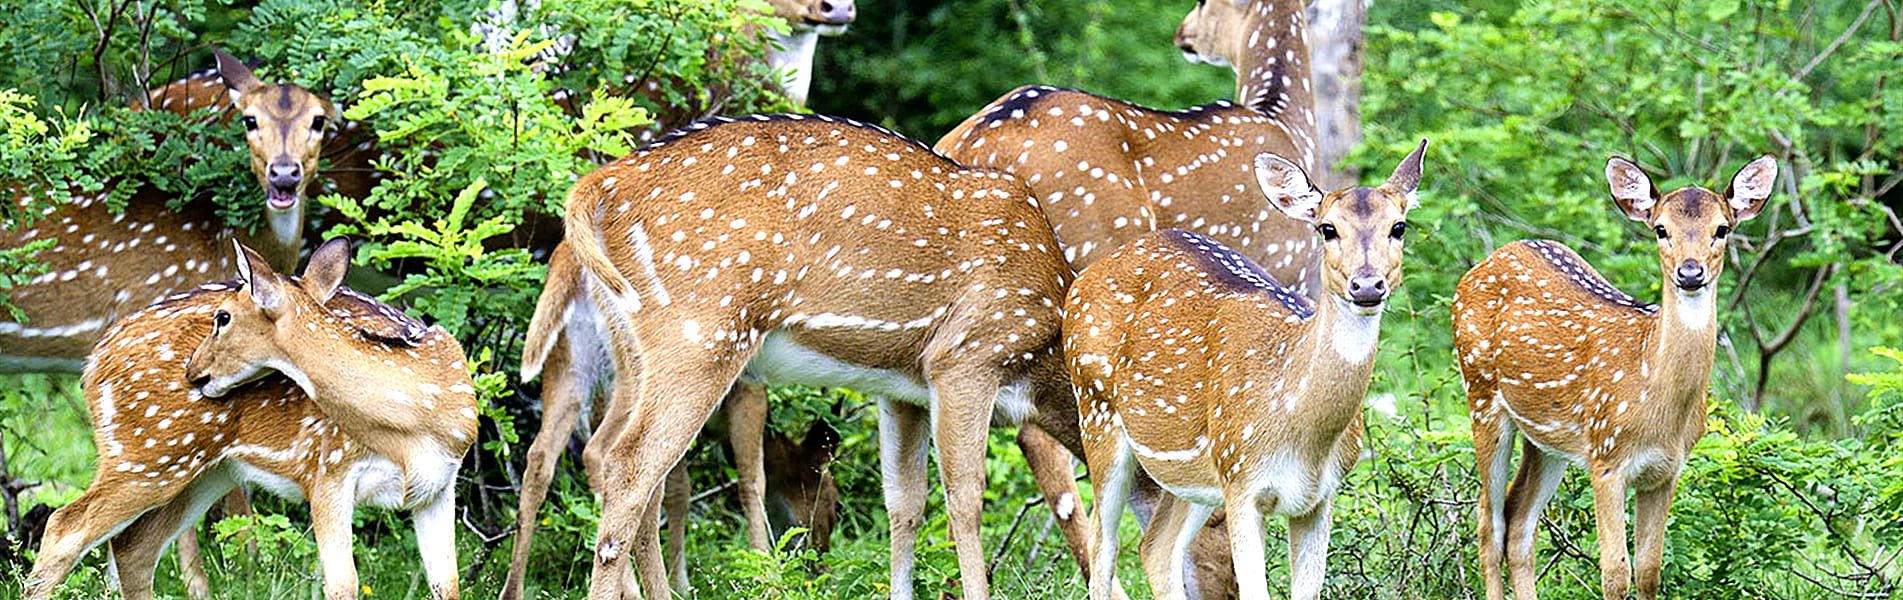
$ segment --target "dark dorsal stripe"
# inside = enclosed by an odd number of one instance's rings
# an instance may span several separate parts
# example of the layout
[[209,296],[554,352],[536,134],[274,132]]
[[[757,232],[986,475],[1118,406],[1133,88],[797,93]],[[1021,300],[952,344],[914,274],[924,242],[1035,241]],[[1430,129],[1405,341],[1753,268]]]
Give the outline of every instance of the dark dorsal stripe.
[[848,118],[825,115],[794,113],[775,113],[738,116],[718,116],[700,120],[661,135],[636,149],[635,154],[663,147],[718,124],[741,122],[771,123],[780,122],[818,122],[836,124],[851,128],[869,130],[891,138],[904,141],[934,156],[944,157],[933,150],[928,145],[880,126]]
[[1181,118],[1187,120],[1196,120],[1217,111],[1234,107],[1234,103],[1224,100],[1174,111],[1158,109],[1078,89],[1052,86],[1033,86],[1012,95],[998,103],[980,117],[980,121],[985,124],[1016,118],[1021,114],[1028,114],[1040,97],[1057,92],[1066,92],[1080,94],[1105,103],[1104,110],[1115,108],[1133,108],[1153,116]]
[[1304,319],[1313,317],[1314,307],[1310,299],[1282,285],[1256,263],[1216,240],[1197,233],[1175,229],[1159,230],[1158,235],[1166,244],[1176,247],[1195,261],[1195,267],[1208,273],[1212,285],[1244,292],[1264,293],[1274,299],[1292,314]]
[[[429,333],[428,325],[391,306],[347,287],[340,287],[326,307],[333,315],[365,339],[389,346],[406,348],[418,346]],[[239,291],[243,287],[240,281],[222,281],[202,284],[195,289],[173,295],[155,304],[155,309],[177,304],[201,294]],[[300,279],[294,276],[287,279],[295,285],[302,285]]]
[[1590,266],[1564,245],[1557,242],[1546,240],[1529,240],[1522,243],[1534,250],[1552,266],[1563,274],[1567,280],[1582,290],[1612,304],[1629,308],[1648,315],[1657,313],[1659,305],[1642,302],[1611,285]]

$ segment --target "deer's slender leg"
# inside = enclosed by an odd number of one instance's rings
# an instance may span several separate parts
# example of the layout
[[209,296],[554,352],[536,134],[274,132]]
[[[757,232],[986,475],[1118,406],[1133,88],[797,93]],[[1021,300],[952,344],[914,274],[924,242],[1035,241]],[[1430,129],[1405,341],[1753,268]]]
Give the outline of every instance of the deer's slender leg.
[[309,500],[313,534],[316,538],[319,561],[324,573],[324,595],[327,600],[347,600],[357,598],[359,587],[358,575],[354,564],[352,522],[354,499],[349,490],[345,490],[340,479],[307,486],[306,494]]
[[[1112,597],[1116,586],[1115,564],[1119,550],[1118,529],[1125,506],[1131,494],[1132,480],[1137,470],[1135,459],[1126,443],[1119,441],[1110,442],[1111,447],[1099,449],[1105,444],[1086,444],[1086,451],[1095,455],[1087,456],[1094,493],[1089,523],[1094,529],[1095,538],[1091,542],[1091,567],[1089,571],[1089,587],[1091,600],[1105,600]],[[1152,518],[1152,528],[1157,520]]]
[[521,600],[524,596],[524,586],[539,509],[542,505],[571,431],[575,426],[584,403],[591,391],[582,386],[583,381],[572,372],[566,343],[559,341],[552,346],[543,371],[543,420],[527,453],[519,494],[515,533],[510,564],[501,595],[501,600]]
[[986,483],[985,470],[986,442],[994,405],[999,395],[1000,383],[998,375],[982,370],[962,370],[934,374],[936,400],[933,404],[933,438],[945,490],[952,538],[959,561],[962,587],[966,600],[987,600],[989,596],[986,561],[981,540],[983,493]]
[[[651,359],[641,365],[639,390],[633,398],[625,396],[624,386],[617,384],[615,410],[624,411],[629,419],[608,453],[614,460],[601,466],[603,490],[602,526],[598,538],[591,598],[605,600],[619,594],[631,551],[638,551],[639,544],[659,545],[660,493],[663,478],[682,457],[737,376],[749,355],[732,352],[719,357],[697,345],[674,340],[676,335],[641,335],[639,347],[650,357],[666,357],[667,361]],[[659,577],[641,581],[641,590],[650,598],[666,598],[669,593],[665,573]],[[623,367],[616,378],[619,383],[633,378]],[[739,329],[729,324],[724,330]]]
[[1308,514],[1290,517],[1288,527],[1291,580],[1290,598],[1294,600],[1314,600],[1320,596],[1325,570],[1331,527],[1332,497],[1322,498]]
[[766,390],[765,385],[743,381],[735,384],[728,394],[726,402],[730,441],[733,449],[735,466],[738,473],[738,486],[741,504],[748,523],[748,538],[750,547],[755,550],[770,550],[775,542],[770,535],[764,502],[765,492],[765,474],[762,444],[768,415]]
[[135,519],[147,511],[169,502],[177,492],[165,493],[166,488],[139,488],[103,485],[97,476],[94,482],[78,499],[53,513],[42,536],[41,551],[25,586],[26,599],[48,598],[70,571],[75,562],[93,547],[132,524]]
[[[162,506],[144,514],[110,541],[114,566],[119,576],[121,593],[128,600],[145,600],[152,597],[155,570],[165,545],[182,534],[195,539],[194,525],[200,521],[210,506],[236,485],[231,479],[221,474],[208,474],[187,486],[186,490]],[[189,577],[193,572],[181,562],[181,571]],[[196,573],[203,576],[202,565]],[[186,553],[180,552],[182,562]]]
[[1237,489],[1226,491],[1224,506],[1228,521],[1232,555],[1235,565],[1237,583],[1242,600],[1269,600],[1260,493],[1254,490]]
[[1516,600],[1535,600],[1537,592],[1535,588],[1538,572],[1535,545],[1539,521],[1563,477],[1567,464],[1563,457],[1544,452],[1529,439],[1522,443],[1521,464],[1512,487],[1508,489],[1504,502],[1506,514],[1505,542],[1507,553],[1507,566],[1512,578]]
[[671,588],[682,595],[689,591],[685,552],[691,496],[693,489],[687,468],[687,461],[683,458],[669,473],[664,486],[662,505],[666,514],[668,529],[664,560]]
[[927,478],[927,448],[930,417],[925,408],[886,398],[878,398],[882,487],[888,518],[890,546],[890,583],[892,600],[911,600],[914,596],[913,589],[916,541],[922,522],[929,485]]
[[[1503,563],[1505,559],[1505,539],[1509,529],[1507,525],[1507,497],[1512,455],[1513,424],[1497,411],[1490,411],[1470,400],[1478,484],[1476,515],[1482,576],[1488,600],[1504,600],[1505,594]],[[1493,391],[1481,385],[1474,384],[1469,387],[1470,398],[1491,398]]]
[[1595,520],[1598,537],[1603,597],[1609,600],[1625,600],[1631,584],[1631,575],[1626,530],[1626,507],[1624,474],[1606,465],[1592,464],[1592,478],[1595,509]]
[[1677,473],[1652,487],[1638,490],[1634,497],[1634,541],[1636,560],[1634,577],[1637,597],[1641,600],[1654,600],[1658,595],[1668,513],[1678,480]]
[[1217,507],[1210,505],[1195,504],[1172,496],[1164,496],[1158,504],[1158,510],[1149,527],[1142,535],[1140,551],[1155,599],[1182,600],[1189,598],[1188,569],[1188,552]]
[[457,600],[459,596],[457,557],[455,542],[456,523],[454,486],[439,491],[435,498],[413,512],[414,526],[419,551],[432,597],[437,600]]

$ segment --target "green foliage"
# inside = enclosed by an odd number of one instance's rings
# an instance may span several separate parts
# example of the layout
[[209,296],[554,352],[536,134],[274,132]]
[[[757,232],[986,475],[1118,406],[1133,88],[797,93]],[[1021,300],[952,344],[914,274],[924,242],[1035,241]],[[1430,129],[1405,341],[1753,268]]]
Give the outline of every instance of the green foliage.
[[1187,65],[1172,45],[1175,28],[1194,5],[1184,0],[1122,0],[1115,2],[1024,2],[1020,0],[982,0],[951,2],[905,0],[863,5],[860,18],[844,36],[821,40],[810,103],[816,112],[852,117],[880,124],[930,143],[988,103],[1021,85],[1043,84],[1073,87],[1159,108],[1178,109],[1234,96],[1234,77],[1230,69]]

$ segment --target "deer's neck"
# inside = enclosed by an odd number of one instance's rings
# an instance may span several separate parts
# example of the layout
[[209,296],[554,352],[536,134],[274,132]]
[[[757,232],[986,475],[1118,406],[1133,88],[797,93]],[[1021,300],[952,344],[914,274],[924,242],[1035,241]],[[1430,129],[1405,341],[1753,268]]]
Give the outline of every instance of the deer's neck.
[[366,341],[356,331],[319,306],[299,302],[278,330],[278,346],[284,349],[289,364],[271,364],[295,381],[347,434],[410,472],[433,467],[444,460],[457,460],[475,435],[474,390],[465,371],[460,352],[442,352],[434,345],[455,343],[438,329],[416,347],[397,347]]
[[1238,46],[1230,50],[1231,62],[1237,74],[1237,103],[1277,118],[1285,127],[1313,129],[1313,99],[1309,50],[1305,34],[1307,29],[1303,3],[1258,1],[1251,8],[1250,30],[1235,41]]
[[[259,253],[270,266],[283,272],[295,272],[299,259],[303,234],[305,200],[300,199],[292,208],[281,211],[266,208],[266,226],[255,233],[232,232],[232,237]],[[228,243],[219,252],[230,252]]]
[[1641,362],[1639,375],[1646,378],[1648,385],[1647,393],[1657,402],[1655,406],[1674,413],[1695,408],[1702,411],[1713,363],[1717,334],[1715,290],[1707,289],[1697,295],[1689,295],[1668,284],[1655,324],[1646,340],[1648,351]]
[[[1318,424],[1317,431],[1338,431],[1355,415],[1365,394],[1373,366],[1381,315],[1356,315],[1351,305],[1330,294],[1324,294],[1313,317],[1297,325],[1298,329],[1290,339],[1296,344],[1291,350],[1291,369],[1275,375],[1281,383],[1262,381],[1273,389],[1286,389],[1293,392],[1288,401],[1303,411],[1329,422]],[[1269,359],[1280,364],[1280,357]]]
[[789,99],[797,105],[804,106],[811,86],[814,60],[819,32],[813,28],[796,28],[785,32],[770,30],[766,36],[771,47],[765,58],[772,68],[783,75],[784,90]]

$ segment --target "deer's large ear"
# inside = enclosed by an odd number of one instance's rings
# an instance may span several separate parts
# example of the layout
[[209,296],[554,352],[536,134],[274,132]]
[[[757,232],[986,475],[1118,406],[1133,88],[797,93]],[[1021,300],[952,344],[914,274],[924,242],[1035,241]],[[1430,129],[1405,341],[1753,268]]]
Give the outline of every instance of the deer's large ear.
[[1323,196],[1315,187],[1304,171],[1296,164],[1272,153],[1260,153],[1254,160],[1254,170],[1259,188],[1270,203],[1288,217],[1305,222],[1314,222]]
[[328,240],[313,252],[304,272],[303,280],[312,295],[319,299],[320,303],[328,303],[338,290],[347,271],[350,258],[350,250],[347,238],[339,236]]
[[260,80],[255,77],[251,68],[242,62],[214,46],[212,50],[216,59],[219,75],[227,87],[234,103],[244,94],[261,84]]
[[1725,195],[1727,202],[1733,210],[1735,221],[1743,221],[1752,218],[1762,210],[1771,194],[1777,173],[1777,162],[1772,156],[1763,156],[1746,165],[1734,177]]
[[1419,206],[1417,190],[1422,174],[1422,161],[1428,141],[1424,138],[1418,147],[1413,151],[1399,164],[1383,186],[1391,192],[1403,195],[1406,201],[1403,211],[1411,210]]
[[234,241],[237,253],[237,266],[240,278],[255,304],[270,318],[275,319],[285,304],[285,282],[273,271],[262,257],[254,251],[240,243]]
[[1611,193],[1618,207],[1631,219],[1643,222],[1650,221],[1651,211],[1658,201],[1659,195],[1649,178],[1634,162],[1615,156],[1609,159],[1606,168],[1606,175]]

